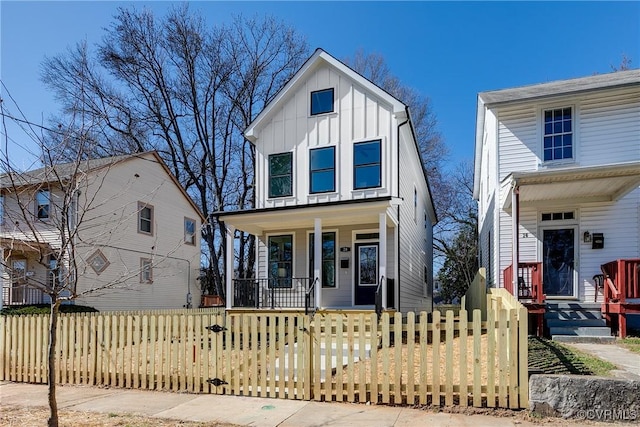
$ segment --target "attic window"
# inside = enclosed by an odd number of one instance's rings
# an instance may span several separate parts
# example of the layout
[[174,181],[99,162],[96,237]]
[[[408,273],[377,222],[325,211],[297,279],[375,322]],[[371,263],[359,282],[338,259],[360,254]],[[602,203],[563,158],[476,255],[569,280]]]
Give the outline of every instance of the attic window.
[[333,112],[334,110],[334,88],[311,92],[311,116],[316,115]]

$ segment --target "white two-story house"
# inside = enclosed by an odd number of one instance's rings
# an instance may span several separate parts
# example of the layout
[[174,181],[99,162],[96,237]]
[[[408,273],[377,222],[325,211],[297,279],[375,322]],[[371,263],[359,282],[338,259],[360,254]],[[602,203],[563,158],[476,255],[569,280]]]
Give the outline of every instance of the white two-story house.
[[637,313],[640,300],[640,89],[640,70],[626,71],[502,90],[483,92],[478,95],[476,131],[474,195],[479,205],[480,265],[487,268],[487,280],[491,286],[505,287],[528,304],[532,311],[541,315],[549,309],[549,304],[567,309],[597,302],[609,324],[624,334],[627,313]]
[[[227,296],[227,307],[249,306],[263,308],[352,308],[373,309],[377,298],[379,309],[391,308],[402,311],[423,310],[430,311],[432,307],[432,231],[437,219],[407,106],[323,50],[318,49],[248,127],[244,135],[255,147],[255,209],[233,212],[220,212],[219,218],[227,226]],[[235,230],[244,230],[257,238],[256,278],[233,278],[233,236]]]
[[55,165],[26,172],[0,175],[0,285],[3,305],[47,304],[51,301],[45,291],[56,286],[63,288],[62,297],[76,296],[75,303],[94,307],[99,310],[125,310],[179,308],[199,304],[200,294],[196,280],[200,270],[200,228],[203,221],[202,215],[155,151],[136,154]]

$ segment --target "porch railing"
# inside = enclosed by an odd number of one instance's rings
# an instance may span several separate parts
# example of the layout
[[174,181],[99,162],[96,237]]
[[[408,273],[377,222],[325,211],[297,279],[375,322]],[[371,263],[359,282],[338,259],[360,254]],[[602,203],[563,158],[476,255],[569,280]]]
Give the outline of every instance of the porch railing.
[[518,281],[517,286],[514,286],[513,279],[513,264],[509,265],[503,272],[504,284],[505,289],[520,300],[529,300],[538,303],[543,303],[545,299],[542,280],[542,262],[522,262],[518,264]]
[[[233,307],[255,308],[305,308],[309,291],[314,282],[312,278],[272,278],[250,279],[233,279],[234,290]],[[312,299],[309,303],[313,303]]]
[[604,303],[615,302],[625,303],[627,299],[636,299],[640,298],[640,259],[619,259],[602,265],[601,267],[604,277]]
[[317,306],[314,304],[315,298],[315,287],[319,279],[317,278],[316,277],[306,292],[305,297],[305,314],[309,314],[312,310],[310,309]]
[[375,294],[375,311],[377,315],[379,321],[383,310],[382,301],[383,301],[382,296],[383,282],[384,284],[385,280],[384,276],[381,276]]
[[25,285],[18,286],[7,286],[2,288],[2,300],[4,306],[17,306],[48,303],[48,300],[45,300],[46,294],[39,290]]

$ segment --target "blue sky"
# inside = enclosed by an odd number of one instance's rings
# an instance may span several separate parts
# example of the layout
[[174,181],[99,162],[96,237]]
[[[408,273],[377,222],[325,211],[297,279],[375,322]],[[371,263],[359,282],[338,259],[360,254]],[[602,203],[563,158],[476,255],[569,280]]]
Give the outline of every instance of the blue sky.
[[[632,68],[640,67],[640,2],[318,2],[199,2],[192,3],[191,8],[202,12],[210,24],[228,21],[233,14],[241,13],[247,16],[270,14],[293,26],[306,37],[311,48],[321,47],[339,59],[350,56],[359,49],[383,54],[392,72],[404,82],[430,97],[439,122],[439,128],[451,150],[450,163],[473,158],[476,98],[477,92],[609,72],[620,63],[623,53],[632,58]],[[29,121],[41,122],[58,110],[54,100],[39,80],[40,64],[45,55],[54,56],[86,38],[91,46],[100,41],[118,6],[150,7],[159,15],[171,6],[171,2],[19,2],[2,0],[0,4],[1,24],[0,76]],[[19,168],[27,168],[34,162],[33,146],[21,130],[9,127],[9,156]]]

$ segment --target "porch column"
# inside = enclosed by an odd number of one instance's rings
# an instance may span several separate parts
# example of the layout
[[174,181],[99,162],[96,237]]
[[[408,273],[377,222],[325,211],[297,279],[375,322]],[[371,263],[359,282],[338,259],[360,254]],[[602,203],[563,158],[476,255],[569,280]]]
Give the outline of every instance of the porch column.
[[385,276],[385,282],[382,287],[382,308],[387,310],[387,288],[386,284],[387,246],[386,219],[386,213],[379,213],[379,276],[377,279],[378,283],[381,277]]
[[517,299],[518,291],[518,279],[519,249],[519,187],[515,184],[512,190],[512,267],[512,287],[514,295]]
[[4,269],[3,264],[5,260],[4,255],[4,248],[0,248],[0,310],[4,309],[3,308],[4,298],[4,287],[5,283],[4,276]]
[[230,225],[226,225],[226,264],[225,268],[226,272],[226,308],[231,309],[233,305],[233,301],[234,291],[233,287],[234,271],[234,240],[235,228]]
[[314,223],[314,269],[312,281],[318,278],[318,282],[316,283],[314,291],[315,303],[316,308],[321,306],[322,286],[322,223],[321,218],[315,218]]

